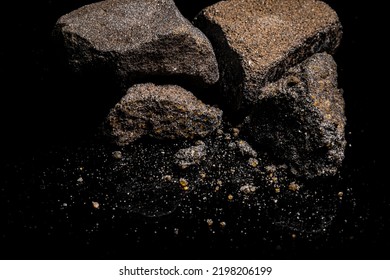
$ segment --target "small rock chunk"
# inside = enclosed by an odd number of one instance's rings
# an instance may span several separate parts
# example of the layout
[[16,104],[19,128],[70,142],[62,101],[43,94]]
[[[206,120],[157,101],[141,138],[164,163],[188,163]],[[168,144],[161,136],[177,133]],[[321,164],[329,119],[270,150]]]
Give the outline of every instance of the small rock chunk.
[[197,146],[192,146],[188,148],[184,149],[180,149],[175,155],[175,161],[178,166],[182,169],[184,169],[190,166],[198,164],[203,160],[204,160],[207,154],[207,148],[205,144],[205,143],[200,141]]
[[195,97],[192,93],[176,85],[157,85],[150,83],[146,84],[137,84],[130,88],[125,96],[115,106],[110,112],[107,118],[106,127],[107,134],[113,137],[115,143],[120,146],[125,146],[145,135],[159,139],[192,139],[196,137],[204,137],[219,127],[221,123],[222,115],[222,111],[216,108],[206,105]]

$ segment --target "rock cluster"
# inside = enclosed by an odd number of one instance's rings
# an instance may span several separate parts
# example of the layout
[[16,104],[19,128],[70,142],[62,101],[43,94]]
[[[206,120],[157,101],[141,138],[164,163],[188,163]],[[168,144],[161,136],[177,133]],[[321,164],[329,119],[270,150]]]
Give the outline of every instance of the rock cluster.
[[246,110],[255,103],[261,87],[280,78],[287,69],[306,59],[314,53],[326,51],[332,53],[339,44],[342,32],[340,23],[336,14],[330,7],[321,1],[311,0],[298,1],[294,0],[230,0],[220,2],[205,9],[197,16],[195,23],[210,39],[216,51],[221,74],[222,93],[226,99],[228,107],[232,110]]
[[[343,30],[336,13],[324,2],[313,0],[233,0],[221,1],[202,10],[194,20],[195,27],[181,15],[172,0],[108,0],[85,6],[62,17],[57,22],[54,33],[62,42],[67,52],[70,66],[76,71],[87,71],[94,66],[115,74],[118,81],[128,89],[126,94],[109,113],[106,122],[107,132],[118,145],[127,145],[146,135],[159,139],[185,139],[202,138],[219,128],[222,121],[222,110],[205,104],[195,96],[201,96],[202,90],[214,84],[218,85],[218,103],[224,110],[225,116],[241,121],[242,130],[255,148],[273,156],[276,161],[286,163],[294,174],[299,176],[312,177],[335,174],[342,163],[346,143],[344,134],[345,122],[343,96],[337,85],[337,67],[331,55],[339,45]],[[202,144],[176,153],[177,164],[185,168],[207,159]],[[245,141],[235,143],[245,153],[256,159],[257,152]],[[193,95],[185,86],[189,84],[196,85]]]

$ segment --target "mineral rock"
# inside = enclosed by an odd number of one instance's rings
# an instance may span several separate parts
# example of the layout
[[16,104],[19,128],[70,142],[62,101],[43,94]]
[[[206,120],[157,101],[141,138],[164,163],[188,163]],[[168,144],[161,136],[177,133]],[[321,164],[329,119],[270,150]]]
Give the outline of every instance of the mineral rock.
[[203,137],[215,130],[221,123],[222,115],[222,111],[218,109],[205,104],[199,100],[190,92],[176,85],[156,85],[151,83],[134,85],[128,90],[126,95],[115,106],[110,112],[107,118],[107,123],[108,134],[114,138],[116,144],[123,146],[128,144],[145,135],[160,139],[191,139],[197,137]]
[[189,148],[180,149],[175,155],[175,161],[178,166],[183,169],[184,169],[190,166],[198,164],[203,160],[204,160],[207,154],[207,148],[204,142],[200,141],[197,145],[189,147]]
[[322,175],[334,175],[340,166],[344,157],[344,152],[346,144],[345,137],[345,127],[344,102],[341,90],[337,86],[337,66],[330,54],[322,53],[313,56],[297,66],[290,69],[283,78],[262,88],[253,114],[250,123],[248,131],[253,135],[255,141],[267,149],[279,159],[288,163],[296,174],[311,177]]
[[60,18],[55,26],[54,33],[65,47],[70,66],[77,72],[92,68],[104,69],[108,73],[114,72],[121,85],[127,86],[153,78],[160,80],[169,79],[185,80],[194,84],[207,85],[215,83],[219,77],[217,62],[211,45],[205,35],[180,14],[172,0],[108,0],[84,6]]
[[234,111],[240,109],[245,110],[253,104],[258,96],[259,90],[269,82],[275,81],[281,77],[286,70],[311,56],[315,53],[324,51],[332,53],[339,44],[342,33],[342,28],[336,13],[326,4],[320,1],[309,0],[229,0],[219,2],[204,9],[195,19],[195,25],[201,29],[208,37],[212,43],[216,54],[220,69],[220,81],[222,93],[229,108]]

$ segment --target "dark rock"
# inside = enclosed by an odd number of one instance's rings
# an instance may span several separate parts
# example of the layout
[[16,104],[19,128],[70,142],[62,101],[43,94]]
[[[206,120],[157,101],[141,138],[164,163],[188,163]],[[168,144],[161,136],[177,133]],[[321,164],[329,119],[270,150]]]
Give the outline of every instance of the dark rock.
[[261,89],[256,108],[250,122],[249,131],[253,136],[256,142],[265,147],[278,158],[289,163],[294,173],[308,177],[313,177],[321,175],[334,175],[344,159],[344,152],[346,144],[344,131],[346,121],[344,113],[344,102],[341,90],[337,86],[337,67],[332,57],[324,53],[315,55],[288,71],[282,79]]
[[249,144],[249,143],[243,140],[238,140],[240,141],[236,141],[236,144],[240,152],[243,156],[247,156],[255,158],[257,157],[257,153]]
[[216,108],[206,105],[199,100],[191,93],[176,85],[156,85],[149,83],[147,84],[137,84],[130,88],[125,96],[115,106],[111,111],[107,119],[108,134],[114,137],[116,144],[121,145],[126,145],[145,135],[160,139],[191,139],[197,137],[203,137],[216,129],[221,123],[222,115],[222,111]]
[[104,69],[108,73],[113,72],[121,85],[127,87],[134,83],[155,80],[162,81],[176,79],[180,81],[184,80],[197,85],[207,85],[214,84],[219,78],[218,67],[212,47],[206,36],[180,14],[172,0],[107,0],[82,7],[61,17],[56,24],[54,33],[60,40],[65,47],[70,66],[76,71],[81,71],[92,68]]
[[184,169],[190,166],[198,164],[203,160],[204,160],[207,154],[207,148],[204,142],[200,141],[194,146],[192,146],[188,148],[180,149],[175,155],[175,161],[178,166],[182,169]]
[[220,76],[221,90],[228,108],[234,111],[241,109],[245,110],[252,105],[257,97],[261,87],[280,78],[287,69],[310,57],[314,53],[326,51],[332,53],[339,44],[342,33],[342,28],[336,13],[326,4],[320,1],[308,0],[269,0],[265,1],[253,0],[231,0],[229,1],[222,1],[203,10],[195,19],[195,25],[201,29],[208,37],[212,43],[216,53],[220,70]]

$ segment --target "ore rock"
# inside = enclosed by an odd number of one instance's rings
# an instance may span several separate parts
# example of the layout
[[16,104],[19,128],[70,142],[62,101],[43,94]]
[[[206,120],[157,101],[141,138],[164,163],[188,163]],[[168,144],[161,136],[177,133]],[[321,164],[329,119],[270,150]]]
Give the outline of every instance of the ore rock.
[[107,118],[106,125],[106,133],[112,137],[117,145],[123,146],[127,145],[145,135],[159,139],[192,139],[198,137],[204,137],[219,127],[222,120],[222,111],[214,107],[205,104],[199,100],[190,92],[176,85],[156,85],[151,83],[134,85],[128,90],[126,95],[115,106],[110,112]]
[[203,160],[204,160],[207,154],[207,148],[204,142],[200,141],[194,146],[192,146],[188,148],[180,149],[175,155],[175,161],[178,166],[182,169],[184,169],[190,166],[198,164]]
[[190,83],[203,86],[214,84],[219,79],[218,65],[211,44],[203,33],[182,16],[172,0],[109,0],[87,5],[61,17],[57,22],[53,34],[65,48],[69,65],[76,72],[83,72],[98,68],[108,73],[112,73],[121,86],[128,88],[132,84],[151,81],[153,79],[160,81],[184,80]]
[[252,134],[254,141],[274,155],[278,159],[288,163],[294,173],[299,176],[304,176],[308,178],[319,176],[334,175],[343,162],[346,143],[345,136],[345,129],[346,119],[344,113],[344,100],[342,94],[337,85],[337,66],[331,55],[324,53],[316,54],[287,72],[283,78],[262,88],[257,101],[254,113],[251,117],[248,131]]

